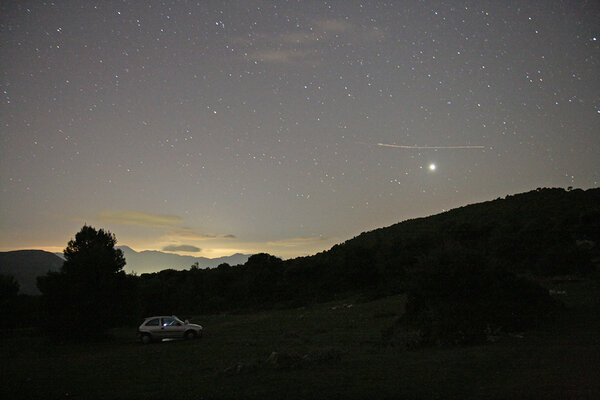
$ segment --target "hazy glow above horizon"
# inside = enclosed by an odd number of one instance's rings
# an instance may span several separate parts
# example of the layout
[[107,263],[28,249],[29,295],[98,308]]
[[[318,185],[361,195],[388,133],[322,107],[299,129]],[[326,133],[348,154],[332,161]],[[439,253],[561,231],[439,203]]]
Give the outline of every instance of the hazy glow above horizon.
[[600,3],[585,1],[558,3],[452,2],[315,1],[310,3],[249,1],[174,2],[3,2],[0,6],[2,48],[0,162],[0,250],[30,248],[63,249],[84,223],[114,232],[120,245],[208,257],[265,252],[285,258],[313,254],[368,230],[471,203],[543,187],[597,187],[600,173],[600,40]]

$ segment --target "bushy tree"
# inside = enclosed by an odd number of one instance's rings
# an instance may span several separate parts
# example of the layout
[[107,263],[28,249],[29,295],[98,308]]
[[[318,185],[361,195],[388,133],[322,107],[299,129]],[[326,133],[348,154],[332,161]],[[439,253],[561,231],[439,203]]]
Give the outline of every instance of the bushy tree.
[[11,275],[0,274],[0,302],[8,301],[16,297],[19,291],[20,287],[19,283],[17,282],[15,278]]
[[68,244],[64,251],[65,261],[59,272],[50,272],[46,275],[38,278],[38,287],[42,293],[42,299],[46,316],[46,327],[52,332],[62,336],[81,337],[102,335],[107,329],[114,327],[123,322],[129,311],[132,286],[123,269],[126,262],[121,250],[115,248],[116,239],[113,233],[85,225]]
[[455,246],[431,253],[421,261],[421,270],[411,277],[408,284],[406,312],[403,322],[418,330],[423,343],[452,344],[483,342],[490,332],[523,330],[547,318],[555,308],[556,304],[547,291],[534,282],[520,278],[509,272],[504,268],[489,265],[484,256],[479,252]]
[[20,285],[13,275],[4,274],[0,274],[0,329],[27,328],[35,326],[39,323],[39,297],[35,296],[19,293]]
[[247,288],[246,288],[249,298],[248,300],[252,300],[258,303],[265,302],[273,302],[281,299],[284,288],[283,276],[284,270],[284,265],[282,259],[266,253],[260,253],[250,256],[244,265],[245,271]]

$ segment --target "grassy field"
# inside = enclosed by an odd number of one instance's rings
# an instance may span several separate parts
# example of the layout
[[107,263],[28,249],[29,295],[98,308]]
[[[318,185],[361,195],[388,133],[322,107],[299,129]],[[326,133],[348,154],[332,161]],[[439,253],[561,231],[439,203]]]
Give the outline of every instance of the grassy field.
[[38,336],[13,334],[2,338],[1,398],[36,398],[159,399],[281,398],[292,399],[325,398],[356,399],[369,398],[446,399],[600,399],[600,291],[596,282],[564,282],[551,284],[557,294],[568,306],[554,324],[521,335],[505,337],[496,343],[480,346],[410,350],[388,346],[381,340],[381,331],[390,326],[403,311],[404,299],[400,295],[365,303],[351,299],[295,309],[267,311],[250,314],[197,316],[189,319],[205,326],[204,338],[192,341],[174,341],[143,345],[136,340],[134,328],[116,330],[112,341],[90,344],[59,344]]

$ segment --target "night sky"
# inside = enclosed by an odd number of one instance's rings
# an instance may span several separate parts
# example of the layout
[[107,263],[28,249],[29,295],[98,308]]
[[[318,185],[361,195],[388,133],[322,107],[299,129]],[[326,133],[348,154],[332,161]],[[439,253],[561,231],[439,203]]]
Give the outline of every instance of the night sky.
[[115,232],[119,243],[139,250],[162,250],[212,258],[237,253],[267,252],[283,258],[316,253],[366,231],[412,218],[434,214],[459,206],[543,187],[597,187],[600,176],[600,2],[596,1],[199,1],[2,1],[0,13],[0,83],[2,94],[0,109],[0,251],[29,248],[61,251],[84,223]]

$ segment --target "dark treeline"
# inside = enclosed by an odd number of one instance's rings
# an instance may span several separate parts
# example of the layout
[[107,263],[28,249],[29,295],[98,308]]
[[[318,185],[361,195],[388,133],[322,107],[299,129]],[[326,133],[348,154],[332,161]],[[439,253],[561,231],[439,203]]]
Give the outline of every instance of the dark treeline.
[[600,190],[538,189],[530,192],[459,208],[434,216],[410,220],[362,234],[319,254],[284,261],[268,254],[255,254],[244,265],[232,266],[225,264],[213,269],[167,270],[151,274],[142,274],[137,280],[139,310],[143,315],[177,312],[190,315],[194,314],[240,310],[275,306],[291,306],[326,300],[354,293],[375,297],[405,292],[412,277],[418,272],[440,263],[430,254],[447,253],[457,254],[468,252],[471,261],[479,264],[482,269],[493,268],[519,275],[540,276],[572,275],[587,276],[594,273],[599,259],[600,221]]
[[210,313],[263,307],[294,299],[294,295],[288,291],[289,286],[286,281],[285,264],[281,259],[267,254],[258,254],[250,257],[244,265],[232,266],[224,263],[213,269],[201,269],[194,265],[189,270],[179,271],[169,269],[150,274],[142,274],[137,280],[139,309],[142,315],[167,314],[177,312],[185,315],[204,313]]
[[142,317],[160,314],[187,316],[212,313],[247,311],[277,307],[294,307],[353,295],[369,299],[400,293],[407,293],[407,313],[423,341],[456,341],[469,331],[471,337],[480,337],[483,330],[493,326],[523,328],[525,322],[536,321],[536,315],[549,313],[553,305],[547,294],[533,281],[538,278],[562,275],[597,277],[600,258],[600,189],[581,190],[539,189],[530,192],[463,207],[433,216],[410,220],[362,234],[317,255],[286,260],[264,253],[252,255],[244,265],[221,264],[217,268],[201,269],[195,264],[188,270],[178,271],[169,269],[139,276],[125,274],[122,269],[125,262],[121,250],[114,248],[117,239],[111,233],[85,226],[65,248],[66,261],[60,270],[37,279],[42,298],[17,295],[18,285],[9,277],[1,277],[0,315],[4,327],[42,324],[49,331],[64,332],[64,325],[84,324],[91,333],[106,328],[106,319],[114,326],[122,323],[136,325]]

